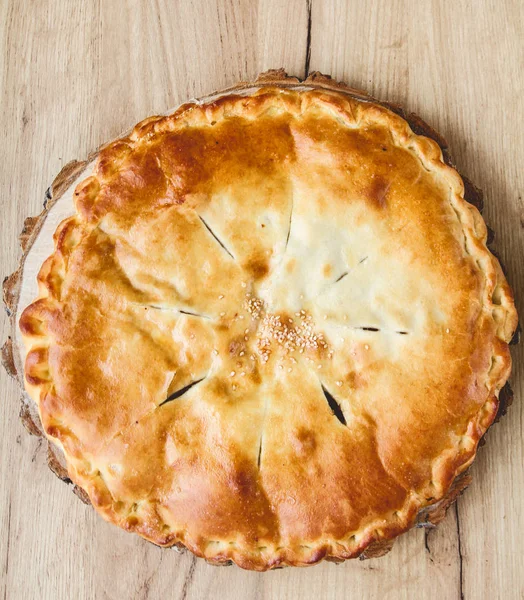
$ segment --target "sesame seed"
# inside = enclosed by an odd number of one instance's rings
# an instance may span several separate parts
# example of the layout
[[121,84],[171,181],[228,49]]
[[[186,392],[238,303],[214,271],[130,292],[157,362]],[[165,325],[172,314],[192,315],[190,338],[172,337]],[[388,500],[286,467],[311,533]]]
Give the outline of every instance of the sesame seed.
[[231,377],[234,377],[236,373],[235,371],[231,371],[230,374]]
[[449,333],[450,331],[448,327],[446,330],[446,333]]
[[226,313],[224,312],[220,312],[220,316],[222,317],[225,316]]
[[219,353],[218,350],[214,349],[213,350],[213,353],[216,357]]
[[224,298],[224,295],[222,294],[218,296],[219,301],[220,300]]
[[246,374],[244,371],[240,373],[240,374],[243,378]]
[[366,350],[369,350],[369,345],[367,344],[364,346]]
[[340,380],[336,382],[336,385],[340,387],[341,385],[342,387],[342,380],[341,382]]
[[288,369],[288,372],[292,372],[292,368],[290,366]]
[[247,284],[245,282],[241,282],[241,287],[243,288],[247,287]]
[[243,351],[242,350],[239,354],[239,356],[244,356],[245,352]]
[[320,365],[319,363],[317,366],[317,370],[318,368],[320,370],[322,367],[321,363]]

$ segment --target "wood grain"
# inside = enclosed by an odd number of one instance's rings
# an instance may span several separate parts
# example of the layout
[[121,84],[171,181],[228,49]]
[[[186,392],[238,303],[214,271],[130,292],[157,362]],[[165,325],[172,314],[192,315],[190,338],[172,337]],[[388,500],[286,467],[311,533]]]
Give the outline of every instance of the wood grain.
[[[188,98],[203,95],[272,67],[284,66],[291,75],[304,76],[306,70],[320,70],[386,100],[396,101],[421,115],[447,138],[458,167],[485,191],[485,217],[497,234],[496,248],[505,263],[522,315],[524,292],[524,142],[519,119],[524,110],[524,5],[518,1],[495,2],[458,0],[454,2],[295,0],[290,2],[233,0],[189,1],[87,0],[81,3],[53,0],[30,2],[7,0],[0,4],[0,95],[5,136],[0,148],[2,273],[14,271],[19,257],[17,235],[26,216],[39,213],[46,188],[66,161],[82,157],[147,115],[163,111]],[[188,554],[164,551],[104,523],[47,469],[43,450],[18,422],[19,390],[3,371],[0,375],[0,598],[178,598],[182,599],[347,598],[524,598],[523,540],[524,522],[524,410],[524,359],[522,346],[514,349],[515,370],[513,378],[516,400],[507,417],[491,431],[473,469],[474,483],[439,527],[428,534],[418,529],[401,538],[389,555],[380,559],[261,574],[247,573],[234,567],[216,569]],[[1,319],[2,341],[8,334],[8,320]]]

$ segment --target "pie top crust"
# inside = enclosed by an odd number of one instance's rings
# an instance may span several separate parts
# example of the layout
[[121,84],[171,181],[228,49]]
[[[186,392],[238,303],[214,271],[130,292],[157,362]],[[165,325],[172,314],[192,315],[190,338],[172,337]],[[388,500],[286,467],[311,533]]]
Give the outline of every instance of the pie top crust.
[[153,117],[138,124],[129,136],[101,149],[94,173],[75,190],[76,214],[61,223],[55,234],[55,251],[39,271],[39,298],[24,311],[19,323],[28,350],[25,366],[26,389],[38,405],[45,434],[64,451],[71,479],[87,492],[94,506],[107,520],[163,546],[182,545],[213,562],[232,560],[244,568],[263,569],[359,556],[371,542],[392,538],[411,527],[419,510],[443,498],[455,478],[473,461],[478,443],[496,415],[499,391],[509,376],[511,362],[508,344],[518,322],[511,293],[498,262],[486,247],[486,226],[477,209],[464,200],[464,185],[458,173],[444,162],[436,142],[413,133],[406,121],[383,106],[334,91],[266,86],[245,96],[230,94],[206,104],[186,104],[167,117]]

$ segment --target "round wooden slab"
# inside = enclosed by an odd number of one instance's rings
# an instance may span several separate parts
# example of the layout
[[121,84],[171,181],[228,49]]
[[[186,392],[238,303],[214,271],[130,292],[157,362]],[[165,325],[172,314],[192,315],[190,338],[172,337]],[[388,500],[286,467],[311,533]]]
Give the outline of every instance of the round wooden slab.
[[[72,161],[61,170],[46,193],[43,211],[39,216],[26,218],[20,237],[23,252],[18,269],[4,280],[3,289],[5,306],[11,320],[11,334],[2,349],[2,362],[8,373],[17,379],[22,391],[20,416],[25,426],[31,434],[45,437],[36,406],[24,391],[24,366],[26,352],[18,325],[21,311],[37,297],[38,289],[36,277],[43,262],[54,250],[53,234],[61,221],[75,213],[73,195],[78,183],[92,174],[98,154],[98,150],[83,161]],[[451,164],[447,144],[444,139],[416,115],[405,113],[400,107],[375,100],[364,92],[350,88],[344,84],[335,82],[330,77],[314,72],[303,82],[287,76],[283,69],[263,73],[253,82],[244,82],[232,87],[191,102],[200,103],[211,101],[225,94],[246,94],[265,86],[275,86],[299,89],[323,88],[346,93],[361,100],[377,102],[399,114],[407,120],[414,132],[432,138],[440,145],[445,162]],[[457,478],[445,498],[438,503],[420,512],[417,526],[433,526],[444,518],[446,510],[471,481],[471,477],[466,473]],[[55,474],[70,484],[63,456],[53,444],[48,443],[48,464]],[[482,211],[482,193],[472,185],[467,178],[463,177],[466,200]],[[368,558],[381,556],[391,549],[394,541],[377,543],[369,547],[360,558]],[[499,417],[511,402],[512,392],[507,383],[500,393]],[[89,499],[81,488],[74,486],[73,490],[84,502],[89,503]]]

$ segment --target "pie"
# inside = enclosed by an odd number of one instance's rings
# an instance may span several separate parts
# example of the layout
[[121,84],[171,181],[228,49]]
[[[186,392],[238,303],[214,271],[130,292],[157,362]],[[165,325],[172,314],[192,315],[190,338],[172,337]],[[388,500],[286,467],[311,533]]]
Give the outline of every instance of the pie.
[[508,344],[518,324],[512,294],[496,258],[486,249],[487,229],[479,211],[465,200],[463,179],[445,160],[437,142],[414,133],[404,118],[383,105],[339,91],[305,86],[260,85],[256,89],[183,105],[172,114],[143,120],[129,135],[101,149],[94,173],[76,187],[75,214],[61,223],[55,234],[55,250],[39,270],[39,297],[24,310],[19,324],[27,347],[25,387],[38,406],[45,433],[65,454],[70,478],[83,489],[104,518],[161,546],[183,546],[214,563],[233,561],[242,567],[257,570],[358,557],[373,543],[389,541],[412,526],[419,512],[445,498],[455,479],[473,462],[479,441],[497,414],[499,392],[509,376],[511,364]]

